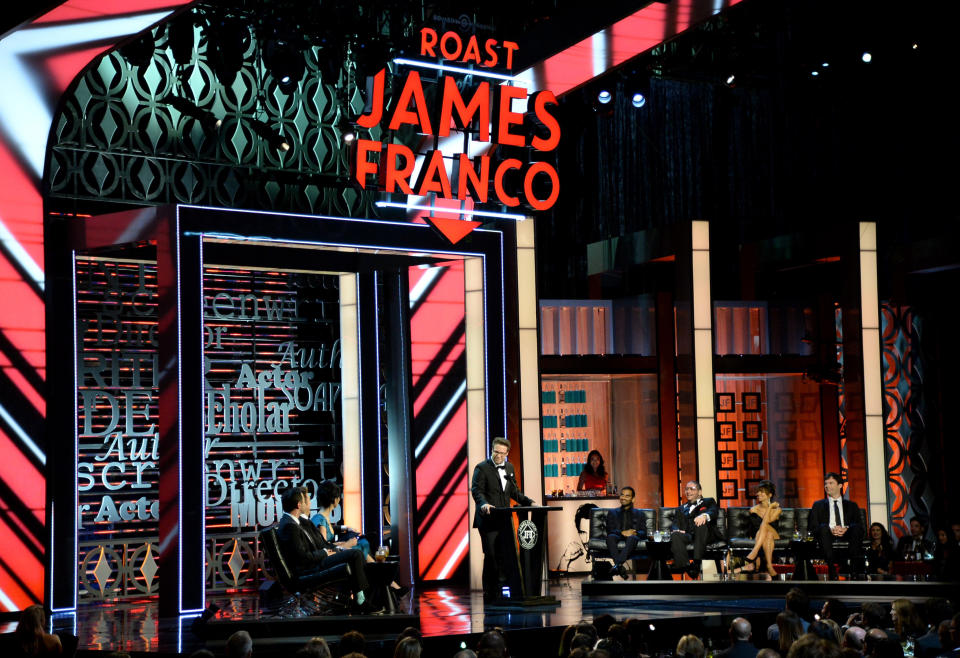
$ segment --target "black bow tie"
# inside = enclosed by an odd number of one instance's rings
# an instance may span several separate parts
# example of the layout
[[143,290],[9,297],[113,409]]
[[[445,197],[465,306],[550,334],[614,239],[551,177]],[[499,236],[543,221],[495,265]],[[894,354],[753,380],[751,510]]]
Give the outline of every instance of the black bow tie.
[[505,470],[505,465],[502,465],[495,467],[499,470]]

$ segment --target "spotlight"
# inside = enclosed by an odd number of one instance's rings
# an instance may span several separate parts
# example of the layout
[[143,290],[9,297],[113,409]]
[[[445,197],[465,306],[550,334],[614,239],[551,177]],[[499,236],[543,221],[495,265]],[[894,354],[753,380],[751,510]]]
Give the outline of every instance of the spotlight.
[[651,623],[651,624],[648,625],[649,630],[651,631],[655,631],[656,629],[655,625]]
[[221,82],[225,85],[232,84],[236,75],[243,66],[244,56],[250,43],[250,31],[246,24],[236,18],[225,18],[211,28],[210,41],[214,47],[213,68]]
[[282,92],[289,95],[297,86],[305,73],[305,65],[302,52],[292,43],[285,40],[279,39],[267,42],[264,49],[263,60],[265,65],[278,84]]
[[255,119],[250,121],[250,125],[252,130],[269,144],[273,148],[279,151],[289,151],[291,147],[288,141],[279,133],[268,124],[260,120]]
[[119,53],[132,65],[138,67],[142,67],[147,65],[151,62],[155,48],[154,41],[151,33],[148,32],[125,44],[119,48]]
[[829,66],[829,62],[823,62],[821,65],[822,68],[828,68]]
[[196,104],[185,98],[173,95],[168,95],[161,101],[184,115],[190,117],[198,122],[206,133],[211,133],[215,132],[222,126],[222,120],[211,112],[211,111],[199,108]]
[[913,50],[917,50],[919,47],[918,43],[914,42],[911,47]]
[[642,108],[646,103],[646,98],[644,94],[640,92],[635,92],[632,97],[631,101],[632,105],[636,108]]
[[605,89],[600,91],[597,98],[600,104],[609,104],[612,99],[612,93]]
[[726,78],[725,84],[729,87],[733,87],[735,84],[735,76],[736,75],[732,74]]
[[188,12],[179,16],[169,23],[167,27],[168,42],[175,61],[181,65],[187,65],[193,62],[194,36],[194,23],[192,15]]
[[356,132],[354,127],[348,120],[342,120],[338,127],[340,131],[342,139],[347,145],[355,141],[356,137]]
[[868,51],[867,51],[862,54],[861,58],[864,63],[870,63],[872,60],[872,54]]
[[819,71],[815,70],[811,71],[811,77],[815,77],[819,76]]

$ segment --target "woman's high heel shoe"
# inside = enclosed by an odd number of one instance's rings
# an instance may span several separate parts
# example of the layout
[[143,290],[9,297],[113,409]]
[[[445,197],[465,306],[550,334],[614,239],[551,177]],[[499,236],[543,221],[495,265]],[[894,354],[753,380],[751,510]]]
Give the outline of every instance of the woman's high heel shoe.
[[731,573],[735,575],[743,573],[752,573],[756,572],[757,568],[756,562],[758,561],[758,557],[751,558],[749,557],[743,557],[743,565],[732,570]]

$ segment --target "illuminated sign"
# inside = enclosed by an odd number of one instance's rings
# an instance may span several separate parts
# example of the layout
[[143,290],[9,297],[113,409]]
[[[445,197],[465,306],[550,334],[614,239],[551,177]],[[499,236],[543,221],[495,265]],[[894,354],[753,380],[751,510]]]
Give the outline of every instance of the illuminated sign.
[[[425,136],[448,137],[452,130],[469,131],[491,146],[528,148],[541,153],[555,151],[560,139],[560,125],[553,113],[558,101],[552,91],[545,90],[530,94],[526,88],[484,80],[462,92],[455,77],[441,74],[437,81],[440,91],[439,100],[429,107],[420,74],[416,69],[406,72],[400,93],[388,111],[385,99],[386,69],[381,69],[374,77],[369,113],[359,117],[357,125],[369,129],[379,126],[392,132],[409,125]],[[358,138],[354,178],[365,190],[371,177],[375,177],[384,192],[421,196],[434,195],[439,199],[479,203],[498,202],[510,208],[522,206],[537,211],[549,210],[556,203],[560,187],[557,171],[551,163],[528,158],[527,163],[513,156],[495,160],[489,153],[474,156],[461,152],[452,157],[435,148],[425,153],[416,176],[417,154],[408,145]],[[517,43],[487,39],[481,44],[475,35],[465,40],[456,32],[445,32],[441,35],[431,28],[422,28],[419,55],[440,58],[460,65],[469,64],[487,68],[501,64],[510,70]],[[474,73],[470,69],[438,67],[444,72]],[[514,102],[525,104],[529,113],[515,111]],[[545,185],[536,183],[538,176]]]

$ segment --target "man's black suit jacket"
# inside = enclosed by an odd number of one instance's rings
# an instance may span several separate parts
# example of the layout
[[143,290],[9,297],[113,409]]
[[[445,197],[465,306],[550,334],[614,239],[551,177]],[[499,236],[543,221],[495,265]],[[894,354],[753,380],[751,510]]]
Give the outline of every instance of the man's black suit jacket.
[[[619,534],[622,526],[623,511],[623,507],[618,507],[607,512],[606,519],[606,529],[608,534]],[[645,539],[646,535],[646,528],[645,515],[641,510],[631,507],[633,526],[637,531],[637,535],[638,540]]]
[[523,505],[533,505],[534,501],[523,494],[516,485],[514,469],[513,465],[509,463],[505,464],[507,479],[506,489],[502,488],[499,474],[492,460],[488,458],[476,466],[472,478],[471,492],[476,505],[473,527],[482,530],[496,530],[503,521],[492,514],[483,514],[481,510],[483,505],[490,504],[496,507],[508,507],[512,499]]
[[717,658],[755,658],[758,651],[751,640],[737,640],[727,649],[721,651],[716,654]]
[[716,502],[713,498],[702,498],[697,504],[691,507],[688,503],[679,507],[675,515],[672,530],[678,530],[683,532],[692,534],[697,527],[693,520],[698,516],[705,513],[709,515],[709,520],[707,524],[710,534],[717,534],[716,526],[719,513],[719,508]]
[[281,543],[284,557],[294,572],[301,572],[319,566],[327,555],[319,546],[315,547],[306,534],[307,530],[288,514],[285,512],[278,525],[277,531],[278,539]]
[[[811,509],[808,521],[808,527],[810,531],[817,531],[824,527],[829,528],[830,517],[829,500],[825,498],[815,502]],[[859,528],[861,538],[863,530],[861,526],[861,517],[858,505],[854,502],[843,498],[841,505],[844,524],[849,528]]]

